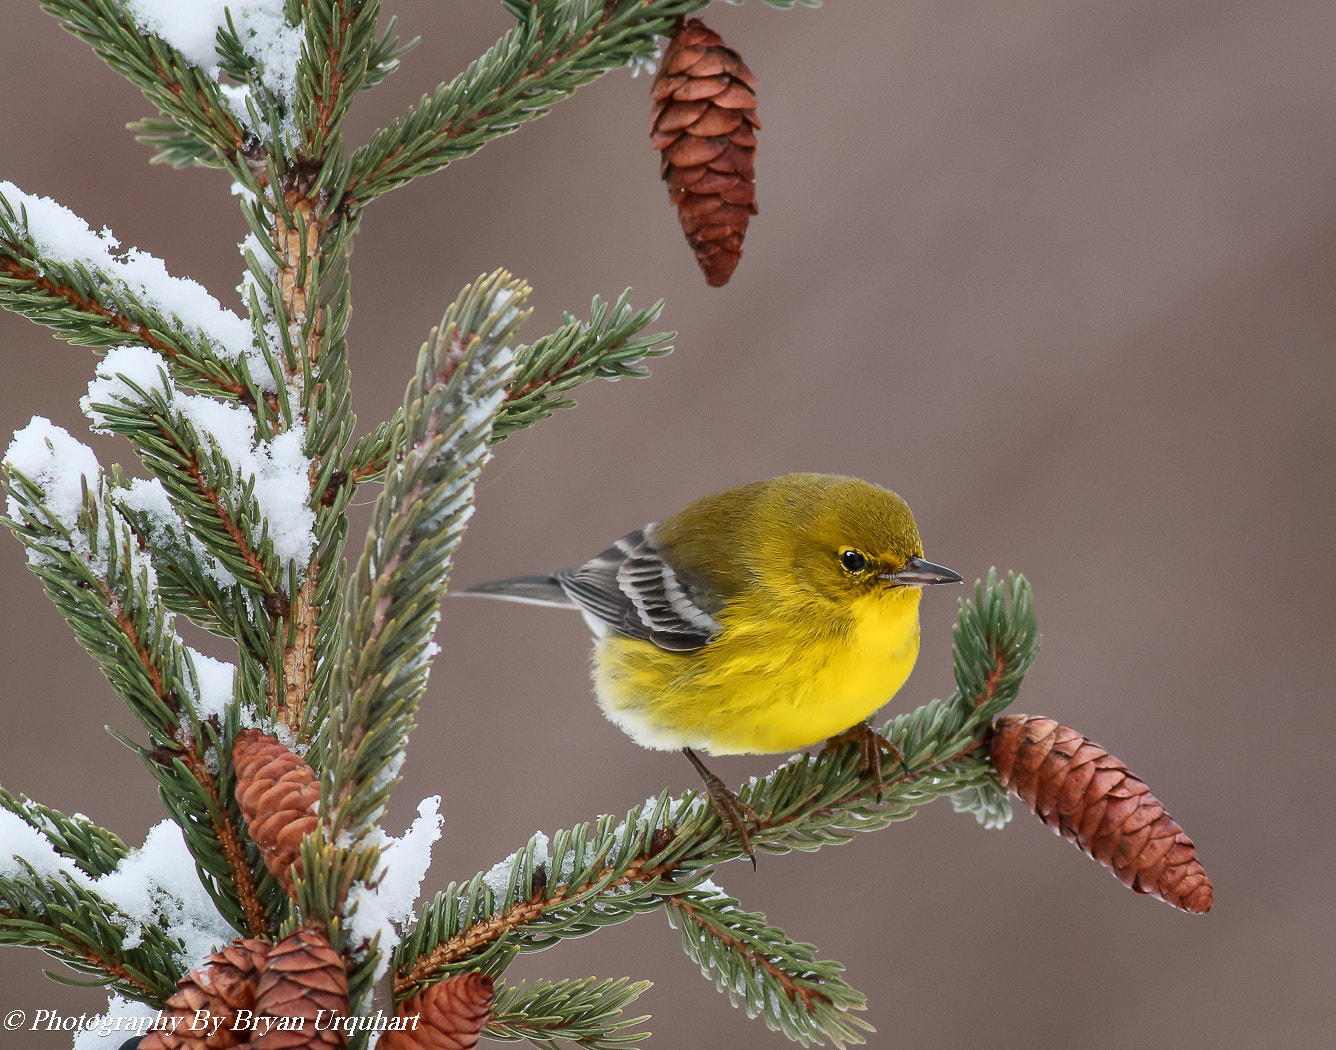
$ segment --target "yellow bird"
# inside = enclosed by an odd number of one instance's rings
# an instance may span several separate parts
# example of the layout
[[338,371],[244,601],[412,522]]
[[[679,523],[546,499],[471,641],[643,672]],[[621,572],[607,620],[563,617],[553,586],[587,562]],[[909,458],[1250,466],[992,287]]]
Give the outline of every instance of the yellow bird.
[[636,742],[648,748],[684,751],[704,780],[718,812],[751,856],[745,806],[699,761],[694,748],[714,755],[789,752],[832,738],[857,739],[880,787],[880,750],[890,747],[863,722],[898,692],[914,666],[919,648],[919,604],[922,586],[962,581],[959,573],[925,560],[916,522],[903,498],[883,488],[851,477],[804,472],[746,484],[705,497],[664,521],[630,533],[578,569],[492,581],[463,592],[580,610],[596,637],[592,672],[597,699],[604,713]]

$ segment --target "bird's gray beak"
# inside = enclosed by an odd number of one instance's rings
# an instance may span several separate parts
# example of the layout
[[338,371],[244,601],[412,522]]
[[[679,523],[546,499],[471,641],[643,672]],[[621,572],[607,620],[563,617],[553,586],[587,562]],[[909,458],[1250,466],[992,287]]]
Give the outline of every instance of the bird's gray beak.
[[894,586],[921,586],[961,582],[963,578],[960,574],[950,569],[918,557],[911,557],[902,569],[893,573],[883,573],[878,577]]

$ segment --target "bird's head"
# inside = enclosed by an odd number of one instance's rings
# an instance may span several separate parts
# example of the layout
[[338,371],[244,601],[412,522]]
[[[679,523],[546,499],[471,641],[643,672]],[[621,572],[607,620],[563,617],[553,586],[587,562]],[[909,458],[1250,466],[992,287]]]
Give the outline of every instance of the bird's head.
[[655,528],[655,535],[679,578],[699,606],[717,617],[732,600],[744,595],[784,608],[796,603],[835,610],[865,596],[886,595],[917,599],[923,585],[960,581],[959,573],[925,561],[917,527],[906,503],[895,493],[852,477],[801,472],[743,485],[703,498]]
[[823,475],[795,476],[785,502],[791,516],[791,570],[802,587],[840,605],[866,596],[916,597],[921,586],[960,581],[962,577],[954,571],[926,560],[916,523],[907,504],[898,494],[854,478]]

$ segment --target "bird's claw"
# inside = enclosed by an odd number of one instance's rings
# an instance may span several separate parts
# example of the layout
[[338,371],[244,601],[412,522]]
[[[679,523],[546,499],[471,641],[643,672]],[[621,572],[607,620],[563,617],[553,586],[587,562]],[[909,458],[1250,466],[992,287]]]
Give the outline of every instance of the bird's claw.
[[749,822],[759,827],[759,817],[753,809],[725,785],[723,781],[706,767],[690,748],[682,748],[684,752],[701,777],[712,806],[719,818],[726,834],[735,834],[744,855],[752,862],[753,869],[756,870],[756,860],[751,844],[751,835],[748,826]]
[[904,774],[908,775],[909,771],[901,751],[893,744],[865,722],[860,722],[847,730],[828,739],[825,744],[825,750],[834,750],[851,743],[856,743],[860,750],[860,772],[864,775],[871,775],[877,803],[882,803],[883,797],[882,753],[891,755]]

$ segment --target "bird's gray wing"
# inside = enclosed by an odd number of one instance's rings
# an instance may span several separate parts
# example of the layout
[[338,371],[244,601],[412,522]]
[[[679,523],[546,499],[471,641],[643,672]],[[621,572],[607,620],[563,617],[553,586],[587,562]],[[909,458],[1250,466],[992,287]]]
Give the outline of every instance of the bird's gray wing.
[[716,619],[699,607],[661,553],[654,539],[653,524],[629,534],[578,569],[557,571],[553,575],[566,593],[588,615],[620,634],[644,640],[666,650],[687,651],[702,648],[722,627]]

